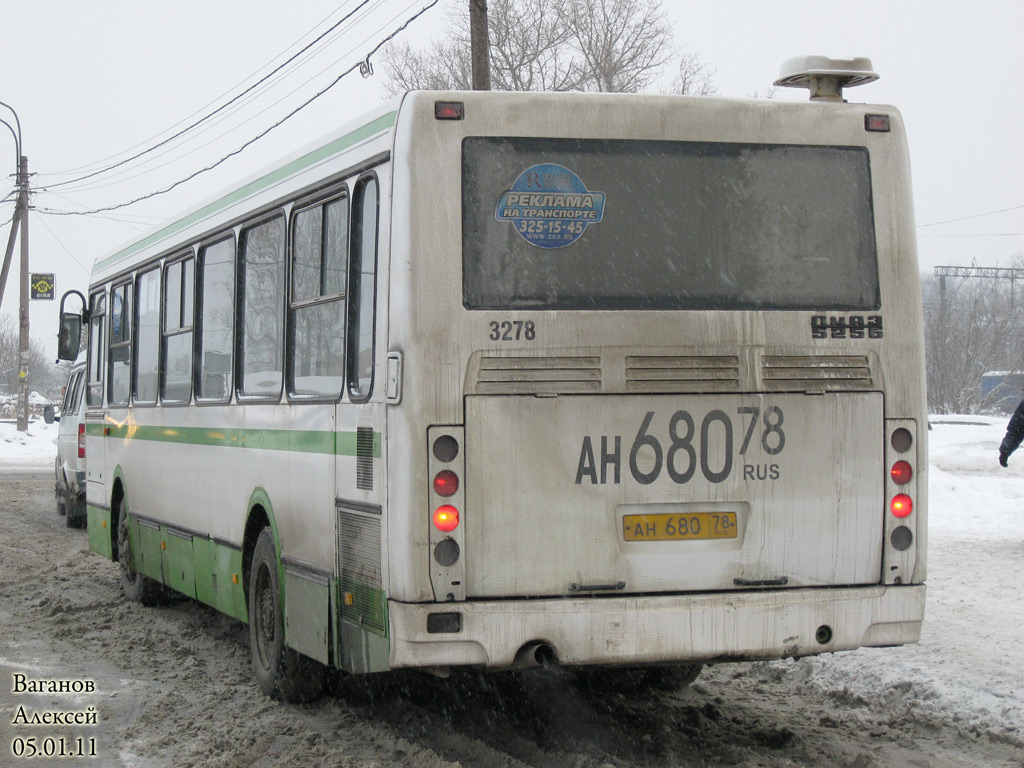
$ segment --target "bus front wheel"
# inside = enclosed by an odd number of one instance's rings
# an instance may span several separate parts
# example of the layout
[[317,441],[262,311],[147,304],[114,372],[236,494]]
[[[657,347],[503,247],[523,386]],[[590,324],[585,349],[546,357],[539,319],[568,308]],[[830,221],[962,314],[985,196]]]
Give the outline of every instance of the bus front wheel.
[[326,680],[326,669],[319,663],[287,647],[284,642],[282,610],[276,553],[271,529],[267,526],[260,534],[253,552],[249,583],[248,605],[252,662],[259,687],[267,696],[295,703],[314,701],[322,695]]

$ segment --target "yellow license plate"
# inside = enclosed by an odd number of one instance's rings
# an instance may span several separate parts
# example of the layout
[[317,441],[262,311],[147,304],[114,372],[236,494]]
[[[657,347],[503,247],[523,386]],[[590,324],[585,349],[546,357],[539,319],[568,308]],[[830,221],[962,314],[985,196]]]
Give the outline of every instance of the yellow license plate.
[[623,530],[624,540],[628,542],[641,541],[669,541],[723,539],[736,538],[738,534],[736,512],[702,512],[701,513],[677,514],[624,515],[623,520]]

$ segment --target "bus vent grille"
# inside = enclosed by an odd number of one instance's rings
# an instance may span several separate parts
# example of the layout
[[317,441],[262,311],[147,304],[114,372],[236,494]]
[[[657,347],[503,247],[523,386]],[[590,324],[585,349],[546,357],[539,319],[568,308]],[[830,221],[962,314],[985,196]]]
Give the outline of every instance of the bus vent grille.
[[601,360],[598,356],[575,357],[482,357],[477,379],[477,394],[563,394],[600,393],[602,384]]
[[373,490],[374,432],[372,428],[358,427],[356,435],[356,487],[361,490]]
[[342,597],[341,612],[342,617],[383,633],[386,629],[386,610],[382,585],[381,546],[381,517],[339,508],[338,545]]
[[630,393],[668,393],[739,392],[739,365],[737,356],[631,356],[626,358],[626,391]]
[[830,356],[764,356],[762,363],[762,377],[765,390],[770,391],[822,392],[827,391],[860,391],[873,389],[874,385],[870,364],[867,355],[834,355]]

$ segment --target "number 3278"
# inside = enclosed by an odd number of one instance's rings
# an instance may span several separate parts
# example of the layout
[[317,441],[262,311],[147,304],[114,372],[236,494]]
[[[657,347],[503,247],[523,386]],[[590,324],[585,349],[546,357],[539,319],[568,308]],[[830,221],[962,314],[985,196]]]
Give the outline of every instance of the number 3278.
[[534,321],[507,321],[491,321],[489,338],[493,341],[518,341],[522,340],[531,341],[536,340],[536,327]]

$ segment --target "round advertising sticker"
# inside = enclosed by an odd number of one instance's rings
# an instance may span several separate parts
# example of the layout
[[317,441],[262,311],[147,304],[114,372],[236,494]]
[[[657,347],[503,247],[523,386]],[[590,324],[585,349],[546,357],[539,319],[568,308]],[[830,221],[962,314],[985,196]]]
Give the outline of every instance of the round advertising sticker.
[[521,173],[511,188],[502,194],[497,205],[495,215],[498,220],[510,222],[518,233],[531,245],[549,249],[567,246],[579,239],[589,224],[596,224],[602,220],[606,193],[588,190],[581,179],[572,170],[557,164],[545,163],[532,166]]

